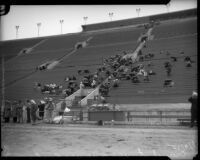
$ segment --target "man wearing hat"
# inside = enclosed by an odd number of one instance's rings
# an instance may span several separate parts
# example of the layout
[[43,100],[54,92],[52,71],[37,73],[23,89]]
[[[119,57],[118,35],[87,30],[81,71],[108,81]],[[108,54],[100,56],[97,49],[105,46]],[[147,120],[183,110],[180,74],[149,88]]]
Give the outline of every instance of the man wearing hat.
[[27,123],[30,123],[31,122],[31,118],[30,111],[31,105],[30,100],[25,101],[27,102],[26,113],[27,111]]
[[46,116],[48,123],[52,123],[53,121],[53,112],[55,108],[55,104],[52,102],[53,100],[54,99],[50,98],[49,97],[47,105],[45,106],[46,112]]
[[45,105],[45,101],[41,100],[38,106],[39,110],[39,117],[43,118],[42,119],[43,121],[44,115],[44,111]]
[[194,125],[194,122],[197,121],[197,100],[198,96],[197,92],[193,91],[192,95],[188,100],[191,104],[191,127],[195,126]]

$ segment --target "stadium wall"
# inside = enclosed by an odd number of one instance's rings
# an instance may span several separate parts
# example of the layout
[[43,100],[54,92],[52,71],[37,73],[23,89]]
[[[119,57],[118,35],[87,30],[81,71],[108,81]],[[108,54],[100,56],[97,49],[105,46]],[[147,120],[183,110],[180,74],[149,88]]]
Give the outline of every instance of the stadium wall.
[[159,21],[171,19],[182,18],[196,16],[197,14],[197,9],[195,8],[196,9],[192,9],[181,11],[174,12],[170,13],[167,13],[155,15],[143,17],[137,18],[128,19],[115,21],[109,22],[98,23],[86,25],[82,25],[82,28],[83,32],[86,31],[100,30],[105,29],[121,27],[126,26],[136,25],[148,23],[153,20],[154,21]]

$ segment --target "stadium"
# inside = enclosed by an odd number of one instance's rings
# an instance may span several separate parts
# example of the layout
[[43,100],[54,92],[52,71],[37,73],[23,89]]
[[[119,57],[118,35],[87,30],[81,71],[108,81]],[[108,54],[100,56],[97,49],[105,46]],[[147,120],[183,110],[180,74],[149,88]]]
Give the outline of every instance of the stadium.
[[[112,150],[108,153],[103,150],[97,150],[91,151],[91,148],[95,147],[95,143],[86,150],[74,147],[81,152],[79,153],[72,151],[73,145],[69,148],[67,152],[63,151],[52,154],[45,151],[39,154],[58,156],[57,154],[66,156],[83,155],[151,155],[155,156],[162,155],[177,158],[193,158],[197,153],[196,145],[197,145],[196,129],[190,129],[191,113],[190,109],[192,105],[187,101],[193,92],[197,92],[197,9],[187,10],[142,17],[86,25],[82,25],[82,32],[62,35],[6,41],[0,43],[1,51],[1,64],[3,72],[1,72],[1,104],[4,104],[4,108],[15,105],[18,100],[25,102],[32,99],[38,104],[42,101],[49,101],[46,99],[51,99],[55,105],[53,116],[57,117],[64,101],[69,111],[64,113],[62,117],[62,124],[57,125],[53,124],[46,124],[45,119],[37,118],[38,125],[34,126],[27,124],[19,126],[11,124],[2,123],[2,128],[6,131],[2,134],[11,146],[12,142],[6,138],[6,133],[11,129],[25,128],[32,131],[34,127],[40,129],[40,127],[51,130],[57,134],[58,131],[67,130],[67,133],[71,133],[69,137],[78,132],[87,132],[79,129],[84,126],[89,127],[90,138],[86,136],[86,140],[82,143],[89,143],[91,136],[94,141],[98,141],[92,136],[97,134],[98,130],[104,138],[102,127],[106,130],[107,134],[111,134],[115,133],[127,137],[123,131],[127,129],[127,135],[133,128],[140,139],[140,129],[147,128],[152,130],[144,133],[151,137],[158,132],[160,137],[169,135],[168,139],[162,138],[156,144],[159,149],[154,148],[151,142],[149,145],[150,149],[142,149],[135,146],[135,151],[128,149],[121,143],[123,149],[118,154],[116,145],[113,150],[111,146],[106,148]],[[174,151],[174,145],[170,150],[165,141],[170,142],[170,136],[172,136],[176,146]],[[13,146],[13,155],[18,155],[23,154],[22,150],[15,151]],[[28,152],[23,155],[35,155],[31,152]],[[157,128],[166,130],[156,131]],[[162,151],[162,146],[166,147]],[[191,146],[187,148],[183,146]],[[89,133],[82,133],[86,135]]]

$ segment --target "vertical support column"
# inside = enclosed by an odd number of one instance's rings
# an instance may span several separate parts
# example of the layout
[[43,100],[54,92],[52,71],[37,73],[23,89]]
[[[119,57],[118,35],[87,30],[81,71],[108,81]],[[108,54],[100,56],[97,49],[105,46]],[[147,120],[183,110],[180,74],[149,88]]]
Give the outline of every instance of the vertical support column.
[[1,116],[4,110],[5,104],[5,79],[4,75],[5,71],[4,66],[4,53],[2,56],[2,101],[1,114]]

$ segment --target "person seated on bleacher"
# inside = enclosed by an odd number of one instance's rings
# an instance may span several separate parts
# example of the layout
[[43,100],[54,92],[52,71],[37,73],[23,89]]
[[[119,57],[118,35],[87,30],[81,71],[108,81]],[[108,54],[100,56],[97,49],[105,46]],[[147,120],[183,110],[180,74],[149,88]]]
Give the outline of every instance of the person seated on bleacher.
[[113,87],[115,88],[119,86],[119,80],[118,79],[114,79],[113,82]]
[[177,57],[171,56],[173,57],[169,57],[175,62],[177,61]]
[[64,81],[68,82],[70,78],[68,75],[64,80]]
[[144,75],[145,70],[144,69],[140,69],[138,73],[136,74],[139,75]]
[[154,71],[150,70],[148,72],[149,75],[156,75],[156,73]]
[[91,72],[87,69],[85,69],[84,72],[86,74],[90,73]]
[[191,61],[191,58],[188,56],[187,55],[184,59],[185,62],[190,61]]
[[186,61],[186,67],[192,67],[191,61]]
[[149,81],[149,77],[148,72],[144,71],[143,76],[144,74],[144,81]]
[[73,74],[72,79],[72,80],[76,80],[76,78]]
[[140,83],[139,78],[136,76],[138,75],[132,77],[132,83]]
[[174,82],[170,79],[166,79],[164,82],[163,86],[166,87],[173,87],[174,86]]
[[111,73],[108,69],[106,72],[106,76],[109,76]]
[[149,61],[147,65],[149,67],[153,66],[153,65],[152,61]]
[[171,66],[170,62],[165,62],[164,65],[165,68],[167,73],[167,76],[170,76],[171,75],[172,65]]
[[87,87],[89,86],[89,81],[87,77],[84,77],[82,81],[82,82],[86,88]]
[[71,89],[69,88],[68,87],[65,91],[66,96],[72,95],[71,94]]
[[78,70],[78,71],[79,76],[82,72],[82,70]]
[[96,87],[97,83],[95,79],[94,78],[91,84],[91,87],[94,88]]

